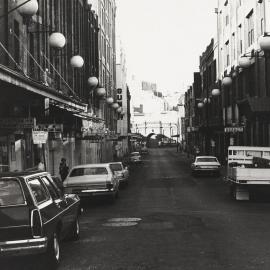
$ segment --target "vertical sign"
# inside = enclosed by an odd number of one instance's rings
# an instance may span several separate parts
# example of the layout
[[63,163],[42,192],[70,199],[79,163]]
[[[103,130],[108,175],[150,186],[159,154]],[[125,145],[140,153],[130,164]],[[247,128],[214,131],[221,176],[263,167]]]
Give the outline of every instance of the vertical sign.
[[50,102],[49,98],[45,98],[44,101],[44,108],[45,116],[49,116],[49,100]]

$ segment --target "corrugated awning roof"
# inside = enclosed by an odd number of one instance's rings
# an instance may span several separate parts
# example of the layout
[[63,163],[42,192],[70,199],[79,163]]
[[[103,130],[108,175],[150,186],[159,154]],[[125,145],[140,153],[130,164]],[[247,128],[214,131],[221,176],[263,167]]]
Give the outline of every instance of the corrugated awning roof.
[[270,97],[247,97],[247,98],[238,102],[239,105],[242,106],[248,105],[251,112],[254,113],[259,113],[270,112]]

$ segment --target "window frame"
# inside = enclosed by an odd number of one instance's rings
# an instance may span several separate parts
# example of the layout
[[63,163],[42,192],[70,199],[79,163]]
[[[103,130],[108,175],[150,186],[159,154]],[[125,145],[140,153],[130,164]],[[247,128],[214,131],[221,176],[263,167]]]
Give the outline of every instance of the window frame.
[[15,207],[28,205],[27,204],[25,193],[21,182],[18,178],[14,177],[5,177],[2,179],[9,180],[13,180],[18,182],[21,190],[22,192],[24,203],[20,204],[3,205],[0,205],[0,208],[11,207]]
[[[52,198],[49,192],[47,187],[45,185],[42,180],[39,176],[35,176],[37,177],[32,177],[28,179],[27,178],[27,183],[29,190],[30,193],[32,197],[38,206],[39,206],[52,200]],[[34,194],[33,195],[33,190],[32,190],[29,182],[33,181],[34,180],[38,180],[43,187],[48,197],[49,198],[43,201],[39,202],[38,202]]]

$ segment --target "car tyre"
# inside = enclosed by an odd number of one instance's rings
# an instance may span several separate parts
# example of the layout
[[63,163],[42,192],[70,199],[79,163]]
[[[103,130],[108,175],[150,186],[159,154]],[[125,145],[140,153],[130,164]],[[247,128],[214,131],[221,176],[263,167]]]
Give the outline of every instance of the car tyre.
[[80,228],[79,219],[77,215],[76,219],[72,225],[71,231],[71,235],[70,239],[71,241],[75,241],[79,240],[80,234]]
[[57,269],[58,266],[60,262],[61,257],[59,235],[59,233],[55,232],[54,231],[52,239],[49,241],[47,251],[45,255],[45,261],[49,263],[50,267],[50,269]]

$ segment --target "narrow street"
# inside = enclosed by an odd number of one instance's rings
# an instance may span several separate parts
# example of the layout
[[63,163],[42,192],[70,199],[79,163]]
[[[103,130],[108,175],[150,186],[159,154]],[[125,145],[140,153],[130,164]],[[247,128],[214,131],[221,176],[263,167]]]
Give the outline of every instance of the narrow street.
[[[228,188],[221,177],[190,177],[189,162],[185,155],[177,153],[174,148],[162,148],[160,149],[150,149],[150,155],[144,157],[144,163],[131,170],[130,185],[122,189],[118,200],[112,205],[107,201],[100,199],[87,200],[83,202],[84,212],[81,218],[81,236],[78,242],[64,242],[62,246],[62,260],[59,269],[64,270],[90,269],[107,270],[182,269],[186,270],[207,269],[253,269],[268,270],[270,265],[270,256],[269,245],[270,233],[269,229],[270,219],[269,210],[270,202],[236,202],[230,198]],[[0,269],[16,269],[15,265],[6,265]],[[18,269],[28,269],[29,265],[24,268],[22,262],[18,262]],[[34,269],[38,268],[32,265]]]
[[[128,187],[122,190],[119,200],[112,206],[97,200],[84,203],[85,211],[81,220],[82,237],[76,244],[66,242],[63,247],[63,259],[60,269],[105,269],[186,269],[269,269],[270,261],[269,241],[270,237],[269,226],[270,222],[269,207],[269,202],[236,202],[230,198],[227,185],[220,178],[210,177],[190,177],[189,162],[185,155],[176,153],[175,149],[151,149],[150,155],[145,157],[144,164],[132,170],[130,183]],[[121,222],[115,218],[139,218],[135,223]]]

